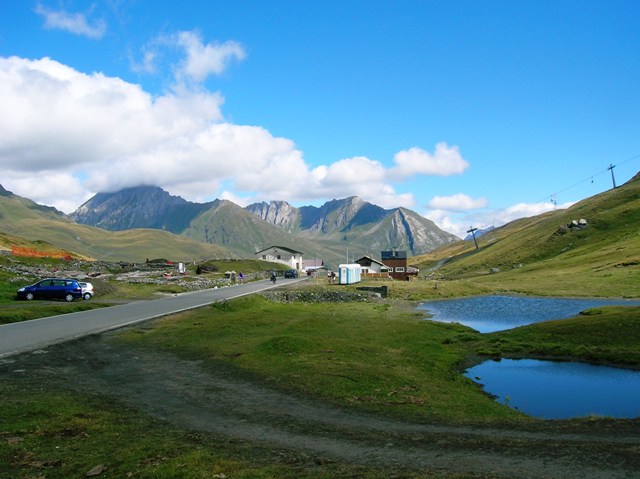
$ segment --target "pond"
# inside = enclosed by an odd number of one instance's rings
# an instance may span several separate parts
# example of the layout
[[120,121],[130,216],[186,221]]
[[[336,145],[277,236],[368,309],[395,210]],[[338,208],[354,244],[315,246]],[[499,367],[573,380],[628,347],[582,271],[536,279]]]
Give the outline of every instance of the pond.
[[485,391],[495,396],[497,401],[519,410],[531,416],[547,419],[562,419],[594,415],[621,418],[640,418],[640,371],[636,371],[581,363],[559,362],[532,360],[515,360],[503,359],[499,361],[488,360],[466,371],[464,375],[483,385]]
[[610,305],[640,305],[640,301],[634,300],[620,300],[577,298],[550,298],[507,296],[480,296],[450,300],[439,300],[421,304],[417,307],[433,315],[430,320],[442,322],[463,324],[483,333],[509,329],[533,323],[554,319],[560,319],[574,316],[586,309]]

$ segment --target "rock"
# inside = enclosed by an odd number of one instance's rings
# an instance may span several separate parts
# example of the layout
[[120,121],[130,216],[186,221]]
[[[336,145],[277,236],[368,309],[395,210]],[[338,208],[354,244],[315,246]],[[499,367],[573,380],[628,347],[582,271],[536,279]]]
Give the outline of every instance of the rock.
[[107,471],[107,466],[103,464],[101,464],[96,466],[86,473],[85,472],[85,477],[92,477],[97,476]]

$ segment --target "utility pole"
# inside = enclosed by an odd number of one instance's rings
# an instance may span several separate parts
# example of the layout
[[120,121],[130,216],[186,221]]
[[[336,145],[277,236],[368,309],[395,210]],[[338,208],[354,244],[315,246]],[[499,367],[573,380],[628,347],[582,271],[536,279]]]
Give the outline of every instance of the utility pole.
[[475,232],[478,229],[470,226],[470,229],[466,232],[472,234],[475,245],[476,250],[478,250],[479,249],[477,241],[475,236]]
[[613,170],[615,167],[615,165],[611,164],[610,165],[608,168],[611,172],[612,179],[613,185],[614,190],[616,188],[616,184]]

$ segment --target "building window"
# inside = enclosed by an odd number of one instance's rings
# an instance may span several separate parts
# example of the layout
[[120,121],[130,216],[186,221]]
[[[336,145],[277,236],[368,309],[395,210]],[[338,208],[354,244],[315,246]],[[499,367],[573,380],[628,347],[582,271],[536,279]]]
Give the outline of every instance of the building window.
[[403,267],[395,267],[395,272],[398,273],[403,273],[405,272],[405,268]]
[[267,256],[266,255],[262,255],[262,259],[265,260],[267,259]]
[[279,260],[281,259],[281,255],[279,253],[277,256],[278,261]]

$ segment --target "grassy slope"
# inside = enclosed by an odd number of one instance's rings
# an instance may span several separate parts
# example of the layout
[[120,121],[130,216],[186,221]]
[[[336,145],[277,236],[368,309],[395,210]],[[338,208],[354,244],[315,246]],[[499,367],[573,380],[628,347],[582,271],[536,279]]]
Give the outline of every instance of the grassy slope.
[[542,357],[552,359],[564,359],[577,357],[583,361],[619,365],[640,368],[640,350],[638,350],[638,341],[640,337],[640,307],[612,306],[587,310],[577,317],[562,320],[548,321],[510,330],[489,334],[483,338],[487,345],[479,349],[483,354],[516,357]]
[[468,330],[461,326],[423,321],[420,313],[383,304],[355,303],[277,303],[268,301],[259,296],[252,296],[214,305],[163,320],[150,331],[131,330],[119,339],[140,346],[161,349],[186,358],[203,360],[214,369],[218,362],[226,362],[276,384],[281,388],[373,411],[450,421],[484,421],[523,417],[519,413],[499,405],[486,396],[470,381],[459,374],[457,368],[467,354],[466,346],[451,340]]
[[[353,252],[358,250],[359,257],[370,253],[370,247],[365,245],[363,240],[343,240],[344,234],[336,234],[330,239],[319,239],[299,231],[294,235],[274,225],[264,222],[255,215],[228,201],[219,201],[210,209],[205,211],[192,221],[190,227],[185,230],[184,235],[195,240],[207,242],[212,241],[228,248],[241,257],[253,257],[255,252],[265,249],[273,245],[285,246],[302,252],[305,258],[323,260],[328,268],[336,269],[338,264],[346,262],[347,249],[351,251],[349,256],[353,258]],[[360,237],[362,232],[354,236]]]
[[20,237],[28,242],[44,240],[56,248],[83,256],[112,261],[142,262],[147,258],[163,257],[177,261],[183,261],[234,257],[226,249],[218,246],[200,242],[159,230],[145,229],[112,232],[84,225],[75,224],[62,215],[54,213],[49,209],[17,196],[0,196],[0,214],[2,235],[0,242],[10,250],[11,237]]
[[[639,297],[640,293],[640,237],[638,230],[640,223],[640,181],[636,180],[617,188],[584,200],[565,210],[559,210],[536,217],[519,220],[497,229],[479,239],[480,250],[476,252],[472,242],[459,242],[433,255],[414,258],[412,262],[426,270],[440,259],[452,257],[438,272],[449,279],[470,278],[494,290],[522,292],[533,294],[591,296],[616,296]],[[563,227],[570,222],[583,218],[589,222],[585,230],[571,230]],[[489,274],[490,268],[500,268],[499,274]]]

